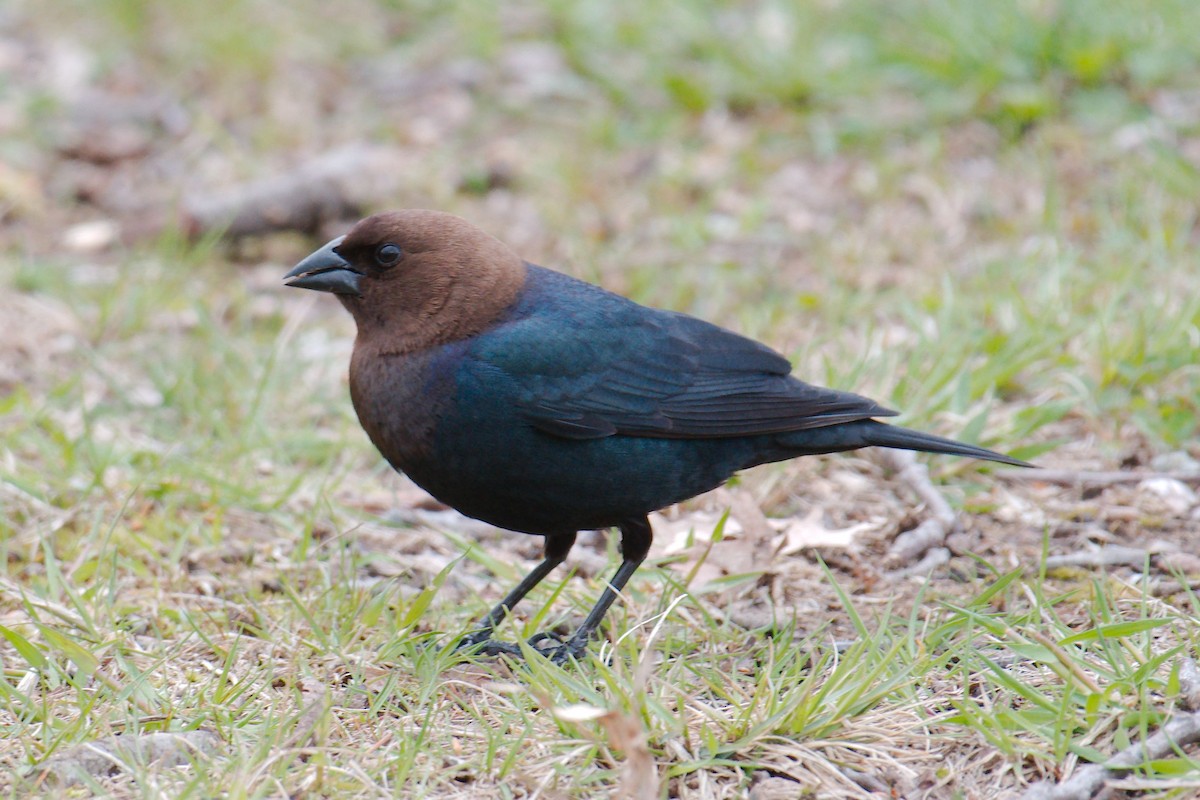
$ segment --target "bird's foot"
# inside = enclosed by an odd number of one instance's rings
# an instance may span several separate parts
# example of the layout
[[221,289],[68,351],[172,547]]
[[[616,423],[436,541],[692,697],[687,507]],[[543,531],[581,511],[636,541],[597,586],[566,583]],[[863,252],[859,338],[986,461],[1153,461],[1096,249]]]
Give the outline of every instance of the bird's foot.
[[523,655],[519,646],[514,644],[491,639],[491,630],[481,630],[464,637],[455,648],[456,651],[469,651],[474,654],[488,656],[506,655],[522,660]]
[[528,640],[528,645],[559,666],[565,666],[569,661],[582,659],[587,650],[587,639],[574,635],[565,641],[557,634],[550,632],[542,632],[535,635]]
[[520,647],[510,642],[498,642],[487,633],[473,633],[463,639],[455,647],[455,652],[468,651],[471,655],[488,656],[510,656],[516,658],[523,658]]
[[[530,638],[526,644],[558,666],[564,666],[572,660],[582,660],[587,648],[587,640],[574,635],[570,638],[565,640],[558,634],[550,632],[541,632]],[[524,656],[520,646],[513,643],[498,641],[491,638],[490,631],[478,631],[463,638],[456,647],[456,651],[468,651],[472,654],[492,657],[504,655],[523,660]]]

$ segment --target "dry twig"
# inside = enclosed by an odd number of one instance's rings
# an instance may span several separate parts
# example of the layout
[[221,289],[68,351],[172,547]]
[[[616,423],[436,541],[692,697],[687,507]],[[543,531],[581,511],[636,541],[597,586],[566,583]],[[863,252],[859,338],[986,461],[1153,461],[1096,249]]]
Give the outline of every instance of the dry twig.
[[1150,582],[1147,591],[1152,597],[1169,597],[1173,595],[1188,592],[1200,592],[1200,580],[1161,579]]
[[1141,548],[1116,545],[1110,545],[1091,550],[1046,557],[1046,568],[1051,569],[1069,567],[1143,566],[1152,555],[1151,551]]
[[[1087,800],[1097,795],[1110,780],[1149,760],[1164,758],[1182,747],[1200,740],[1200,712],[1192,711],[1177,716],[1146,740],[1127,747],[1102,764],[1092,764],[1077,770],[1066,780],[1058,784],[1043,782],[1033,785],[1024,795],[1024,800]],[[1186,659],[1180,671],[1181,694],[1188,699],[1200,696],[1200,673],[1191,659]]]
[[1071,486],[1105,487],[1120,484],[1139,483],[1143,481],[1165,479],[1194,484],[1200,484],[1200,473],[1190,472],[1171,473],[1157,472],[1117,471],[1096,471],[1060,469],[1038,469],[1025,469],[998,470],[993,473],[995,477],[1006,480],[1025,482],[1040,482]]
[[887,579],[894,581],[904,580],[910,577],[927,575],[938,567],[948,563],[951,557],[951,551],[944,547],[932,547],[917,563],[890,572],[886,574]]
[[286,174],[238,185],[221,192],[190,197],[185,204],[184,229],[194,238],[216,231],[232,239],[286,230],[317,234],[324,224],[346,218],[357,218],[365,206],[394,194],[406,170],[398,169],[399,154],[392,149],[357,145],[340,148],[321,154]]
[[927,467],[920,463],[913,452],[904,450],[884,450],[883,458],[897,473],[897,477],[917,494],[930,512],[930,516],[913,529],[897,536],[888,553],[888,559],[893,563],[907,564],[919,558],[932,548],[941,547],[956,521],[954,511],[930,479]]

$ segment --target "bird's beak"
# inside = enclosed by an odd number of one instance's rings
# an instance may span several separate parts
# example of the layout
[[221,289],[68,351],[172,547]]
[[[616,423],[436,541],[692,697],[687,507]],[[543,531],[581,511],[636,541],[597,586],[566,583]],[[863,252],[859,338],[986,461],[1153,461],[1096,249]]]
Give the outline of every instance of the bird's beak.
[[336,247],[342,243],[346,236],[342,236],[332,240],[299,262],[284,278],[287,286],[348,295],[361,296],[359,284],[362,274],[354,270],[347,261],[336,252]]

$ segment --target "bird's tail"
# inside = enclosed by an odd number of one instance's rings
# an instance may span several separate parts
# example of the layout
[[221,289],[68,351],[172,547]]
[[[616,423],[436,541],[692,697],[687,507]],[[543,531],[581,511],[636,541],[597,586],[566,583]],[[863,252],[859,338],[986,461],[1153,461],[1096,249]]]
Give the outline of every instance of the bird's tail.
[[826,427],[803,430],[780,436],[778,441],[785,446],[797,450],[796,455],[835,452],[875,446],[953,455],[992,461],[1014,466],[1031,467],[1035,465],[984,448],[873,420],[863,420]]

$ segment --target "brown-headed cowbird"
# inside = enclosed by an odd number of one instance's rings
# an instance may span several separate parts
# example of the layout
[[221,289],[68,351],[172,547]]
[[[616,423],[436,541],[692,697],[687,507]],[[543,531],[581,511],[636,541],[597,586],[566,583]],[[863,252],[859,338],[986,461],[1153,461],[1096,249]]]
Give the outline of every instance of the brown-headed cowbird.
[[[303,260],[286,277],[287,285],[335,293],[354,318],[358,329],[350,365],[350,392],[360,423],[384,458],[439,500],[469,516],[511,530],[545,537],[544,560],[482,620],[477,631],[462,641],[490,653],[520,653],[517,647],[491,640],[493,629],[525,595],[566,558],[579,530],[618,527],[623,561],[593,609],[571,637],[544,649],[557,663],[581,655],[608,608],[646,556],[652,537],[648,513],[719,486],[739,469],[795,457],[877,446],[959,455],[1017,465],[1023,462],[985,449],[876,421],[895,413],[862,396],[810,385],[791,376],[789,361],[766,346],[687,315],[644,307],[593,285],[526,262],[499,241],[457,216],[422,209],[372,215]],[[541,633],[530,644],[547,644],[551,638]]]

